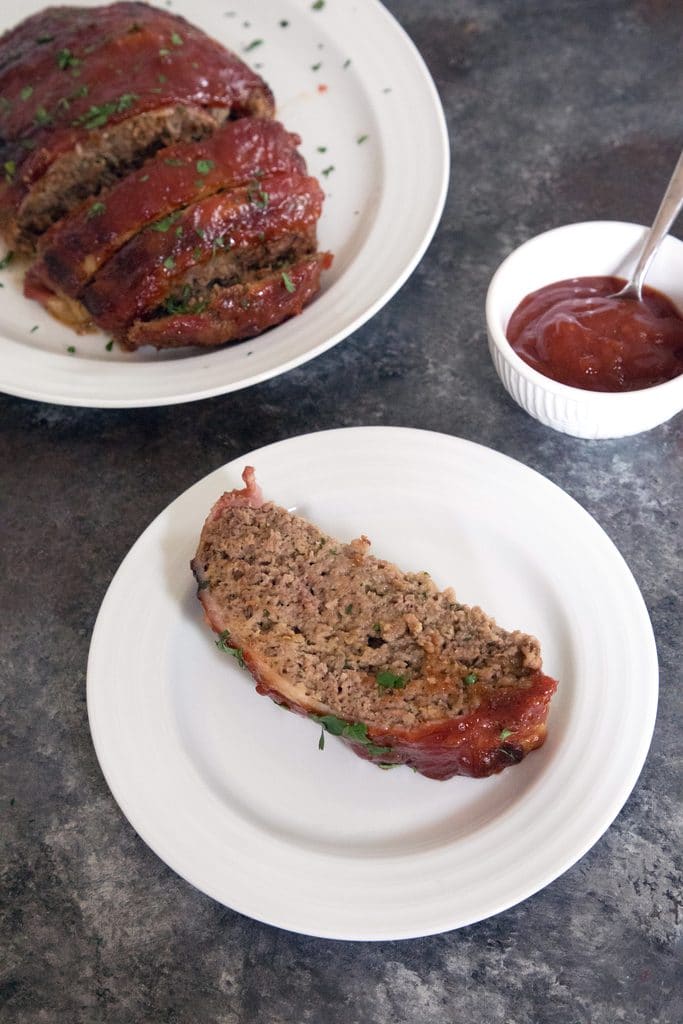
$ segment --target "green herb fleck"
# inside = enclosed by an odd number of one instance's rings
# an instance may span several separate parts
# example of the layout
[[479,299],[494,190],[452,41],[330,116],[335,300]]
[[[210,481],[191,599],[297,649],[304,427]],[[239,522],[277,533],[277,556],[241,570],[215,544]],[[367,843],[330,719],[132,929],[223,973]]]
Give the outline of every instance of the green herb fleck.
[[10,183],[13,179],[16,169],[16,165],[15,161],[9,160],[4,163],[5,175],[6,181]]
[[345,608],[345,612],[346,614],[350,614],[352,612],[353,606],[352,604],[348,604]]
[[507,739],[514,731],[507,728],[501,730],[499,738],[503,740]]
[[215,165],[213,160],[201,159],[196,162],[196,166],[197,172],[203,175],[207,175]]
[[351,63],[351,59],[347,58],[342,65],[343,69],[347,69],[350,65]]
[[39,45],[43,45],[48,43],[54,40],[54,35],[44,34],[36,38],[36,43]]
[[282,272],[282,275],[281,275],[283,283],[288,293],[292,293],[296,291],[296,285],[292,281],[290,277],[286,272]]
[[32,95],[34,90],[32,86],[28,85],[23,87],[20,93],[20,97],[22,101],[27,101]]
[[463,682],[466,686],[473,685],[477,680],[477,674],[474,672],[470,672],[464,677]]
[[329,166],[323,169],[321,173],[326,177],[335,170],[334,164]]
[[198,590],[200,591],[208,589],[210,585],[208,580],[201,580],[198,584]]
[[67,347],[67,352],[71,354],[74,354],[76,351],[75,345],[74,347],[73,345]]
[[229,644],[230,634],[228,630],[224,630],[219,635],[219,639],[215,642],[218,649],[235,657],[240,667],[244,667],[245,664],[242,650],[235,647]]
[[185,165],[185,161],[181,159],[177,158],[164,158],[164,163],[168,166],[176,167],[180,167]]
[[279,25],[280,27],[285,28],[289,26],[289,21],[284,19],[280,20]]
[[358,136],[356,141],[359,145],[366,141],[368,139],[368,135],[367,134],[363,134],[359,136]]
[[321,62],[317,62],[317,63],[311,66],[311,70],[313,71],[317,71],[322,67]]
[[164,218],[156,222],[150,226],[150,230],[166,233],[177,219],[182,216],[182,211],[174,211]]
[[164,259],[163,264],[164,268],[170,271],[175,268],[175,259],[171,256],[169,256]]
[[42,125],[48,124],[52,121],[52,117],[42,105],[36,108],[34,119],[37,124]]
[[14,252],[11,250],[6,253],[6,254],[0,261],[0,271],[5,270],[9,266],[12,261],[14,257]]
[[372,628],[373,630],[376,634],[380,634],[382,632],[382,628],[380,623],[375,623]]
[[101,215],[106,211],[106,205],[100,201],[96,201],[89,209],[87,215],[87,220]]
[[317,148],[317,152],[322,153],[323,153],[327,152],[327,147],[325,146],[318,146]]
[[259,181],[252,181],[248,188],[248,195],[249,201],[261,209],[265,209],[268,205],[269,201],[269,197],[268,193],[261,189]]
[[316,0],[312,3],[311,8],[313,10],[322,10],[325,5],[325,0]]
[[105,347],[107,351],[112,351],[114,342],[112,338],[107,343]]
[[171,51],[166,48],[160,48],[158,52],[161,57],[169,56]]
[[312,719],[320,723],[324,731],[363,746],[370,756],[379,756],[392,752],[391,747],[385,747],[374,744],[367,736],[367,727],[363,722],[349,723],[333,715],[317,716],[313,714]]
[[39,329],[39,325],[35,325],[30,329],[30,333],[34,333]]
[[141,182],[147,182],[145,181],[149,180],[149,174],[144,174],[146,175],[142,175],[138,180]]
[[251,42],[244,48],[244,52],[248,52],[252,51],[259,46],[263,44],[263,39],[256,39]]
[[376,674],[376,680],[377,684],[380,689],[404,689],[407,683],[407,679],[404,676],[398,675],[388,671],[384,671]]
[[321,732],[318,743],[318,750],[324,750],[325,742],[325,730],[322,726]]
[[65,70],[69,68],[77,68],[82,62],[81,60],[73,55],[69,49],[61,49],[56,58],[58,67],[62,70]]
[[174,46],[182,46],[184,41],[182,37],[178,33],[174,32],[171,36],[171,41]]

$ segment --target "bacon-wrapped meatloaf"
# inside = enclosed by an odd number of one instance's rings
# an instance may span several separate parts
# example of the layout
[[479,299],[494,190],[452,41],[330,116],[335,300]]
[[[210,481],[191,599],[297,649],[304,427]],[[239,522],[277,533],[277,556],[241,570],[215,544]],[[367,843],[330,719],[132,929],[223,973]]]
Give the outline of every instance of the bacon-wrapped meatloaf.
[[284,706],[316,721],[323,729],[347,742],[357,754],[381,765],[407,764],[432,779],[446,779],[456,775],[486,777],[515,764],[544,742],[549,705],[557,683],[543,673],[539,643],[533,636],[504,630],[478,608],[459,603],[451,590],[439,591],[426,573],[406,573],[367,552],[370,544],[365,536],[348,544],[330,538],[308,522],[263,499],[250,467],[244,473],[245,488],[222,495],[208,515],[192,565],[207,622],[219,636],[218,646],[237,657],[255,676],[258,691]]
[[275,101],[267,84],[232,53],[179,16],[142,3],[124,2],[102,7],[54,7],[30,17],[0,38],[0,150],[4,173],[0,189],[0,229],[10,249],[36,258],[26,277],[25,294],[42,302],[53,315],[82,331],[96,325],[118,338],[124,347],[216,344],[252,335],[299,311],[318,289],[321,271],[331,263],[330,255],[317,253],[316,227],[324,196],[297,149],[301,140],[273,119]]

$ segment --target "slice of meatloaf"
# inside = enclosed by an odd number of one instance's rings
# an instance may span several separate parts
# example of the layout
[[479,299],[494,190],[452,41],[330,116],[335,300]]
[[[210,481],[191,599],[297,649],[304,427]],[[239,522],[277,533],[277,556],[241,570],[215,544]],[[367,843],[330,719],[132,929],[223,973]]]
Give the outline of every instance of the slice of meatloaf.
[[557,683],[543,674],[538,640],[521,632],[504,630],[480,609],[459,603],[451,590],[439,591],[427,573],[406,573],[367,552],[371,544],[364,536],[347,544],[333,539],[308,522],[263,499],[250,466],[243,473],[245,488],[221,496],[207,518],[192,565],[207,621],[218,635],[218,647],[235,656],[255,676],[258,692],[318,723],[323,729],[347,742],[357,754],[381,765],[407,764],[432,779],[446,779],[455,775],[488,776],[514,764],[544,742],[549,703]]
[[100,268],[130,239],[148,225],[154,225],[156,233],[172,226],[177,233],[174,215],[185,206],[227,189],[249,184],[254,203],[264,205],[259,179],[264,175],[292,172],[305,173],[305,161],[296,148],[300,141],[298,136],[288,132],[279,122],[253,118],[244,118],[221,125],[213,135],[198,142],[176,144],[161,150],[138,171],[127,176],[92,202],[85,202],[44,235],[39,244],[39,257],[31,271],[32,280],[57,293],[77,299]]
[[[274,101],[268,85],[233,53],[176,14],[141,3],[118,3],[102,7],[62,7],[32,16],[0,38],[0,158],[5,172],[0,192],[0,226],[11,246],[29,251],[40,231],[64,213],[65,205],[97,190],[138,165],[155,149],[178,137],[194,138],[208,122],[218,123],[227,116],[273,117]],[[177,112],[186,108],[194,113],[183,121]],[[181,122],[178,134],[173,133],[174,118]]]
[[298,315],[319,291],[321,273],[332,264],[332,256],[328,253],[315,253],[274,268],[263,268],[245,275],[239,283],[227,286],[216,283],[200,295],[182,293],[175,301],[167,304],[170,311],[153,319],[136,321],[123,336],[117,336],[123,347],[132,350],[148,345],[160,349],[180,347],[190,344],[198,346],[215,346],[256,336],[292,317]]

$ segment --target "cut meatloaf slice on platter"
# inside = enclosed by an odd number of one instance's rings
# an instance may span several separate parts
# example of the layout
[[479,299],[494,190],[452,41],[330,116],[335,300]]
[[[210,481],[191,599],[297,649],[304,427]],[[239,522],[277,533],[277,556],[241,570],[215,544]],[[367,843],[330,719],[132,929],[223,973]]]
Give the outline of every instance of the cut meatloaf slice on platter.
[[255,336],[293,316],[297,316],[320,289],[320,274],[331,266],[332,258],[329,253],[314,253],[289,263],[281,263],[277,268],[256,270],[245,276],[242,281],[231,286],[213,284],[202,299],[180,299],[176,311],[153,319],[136,321],[121,340],[124,348],[135,349],[148,344],[160,349],[187,346],[187,338],[192,337],[194,345],[212,346]]
[[429,778],[447,779],[455,775],[489,776],[517,763],[544,742],[549,705],[557,683],[543,673],[539,642],[533,636],[501,628],[479,608],[463,605],[450,590],[439,591],[426,573],[406,573],[367,552],[371,545],[365,536],[346,544],[333,539],[308,522],[263,499],[250,467],[243,473],[245,488],[222,495],[208,515],[192,565],[206,619],[218,636],[218,648],[233,654],[253,673],[259,693],[308,718],[350,745],[356,754],[383,766],[406,764]]
[[118,3],[102,7],[55,7],[32,16],[0,38],[0,157],[5,173],[0,190],[0,225],[9,244],[19,251],[31,252],[38,235],[80,200],[99,191],[140,164],[156,150],[178,139],[193,139],[208,134],[227,117],[273,117],[274,101],[268,85],[234,54],[177,15],[142,3]]
[[191,203],[233,187],[250,184],[257,193],[260,176],[282,172],[305,172],[305,161],[297,149],[299,137],[286,131],[279,122],[252,118],[243,118],[222,124],[212,136],[197,142],[175,144],[160,151],[141,168],[102,193],[95,202],[82,203],[41,238],[38,249],[39,259],[33,266],[30,276],[56,292],[77,299],[101,266],[139,231],[158,221],[157,230],[163,230],[164,219]]

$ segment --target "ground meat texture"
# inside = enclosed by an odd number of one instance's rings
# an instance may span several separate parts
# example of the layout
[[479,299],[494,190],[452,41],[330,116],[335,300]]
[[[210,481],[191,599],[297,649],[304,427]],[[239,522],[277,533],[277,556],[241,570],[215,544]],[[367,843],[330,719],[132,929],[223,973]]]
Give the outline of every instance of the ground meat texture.
[[480,609],[459,603],[451,590],[439,591],[427,573],[404,573],[392,564],[370,555],[366,537],[345,544],[323,534],[317,527],[271,503],[264,503],[253,481],[253,471],[246,470],[246,489],[222,496],[208,517],[192,564],[207,619],[229,647],[236,649],[257,680],[257,689],[290,709],[315,718],[362,756],[383,764],[406,763],[432,778],[491,775],[517,762],[544,741],[549,702],[557,683],[543,674],[538,640],[526,634],[502,629]]
[[16,221],[27,195],[55,160],[80,146],[90,147],[93,134],[142,114],[182,107],[224,110],[225,115],[272,117],[275,105],[268,85],[234,54],[177,15],[141,3],[120,3],[98,8],[58,7],[29,18],[0,39],[0,157],[5,173],[0,199],[2,227],[9,239],[22,240],[22,233]]
[[200,346],[214,346],[253,337],[302,312],[303,308],[320,290],[320,274],[332,264],[330,253],[316,253],[272,269],[263,269],[251,272],[238,284],[230,286],[212,285],[198,307],[148,320],[138,320],[118,339],[124,347],[132,350],[149,344],[159,349],[185,346],[189,343]]

